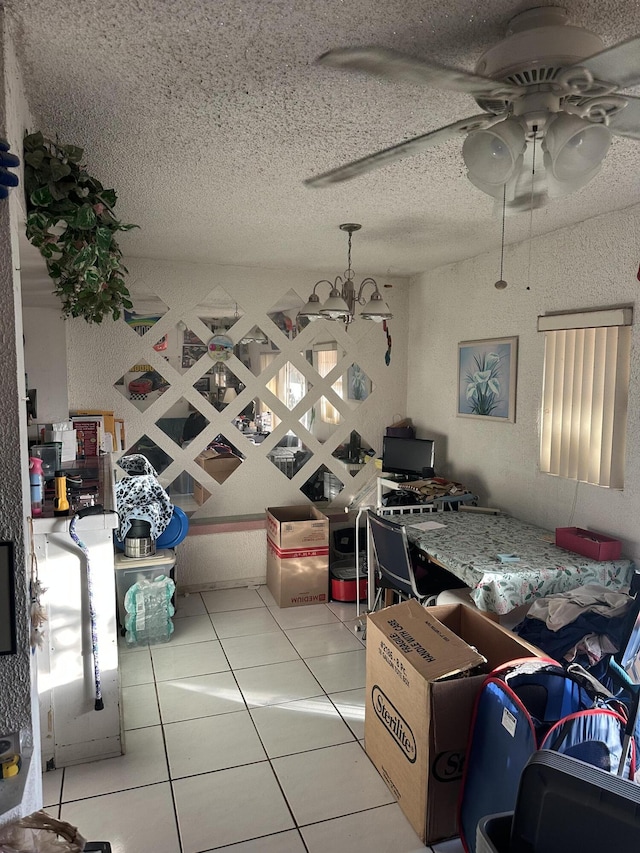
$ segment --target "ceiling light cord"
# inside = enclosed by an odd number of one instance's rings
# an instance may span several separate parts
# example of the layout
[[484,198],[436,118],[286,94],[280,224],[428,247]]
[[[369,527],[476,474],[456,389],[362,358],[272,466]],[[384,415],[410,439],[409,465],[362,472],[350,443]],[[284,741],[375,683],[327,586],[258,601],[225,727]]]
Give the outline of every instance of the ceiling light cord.
[[536,124],[533,127],[533,144],[532,167],[531,192],[530,195],[530,204],[529,239],[527,273],[527,283],[526,290],[530,291],[531,262],[532,248],[533,205],[535,177],[536,151],[536,141],[538,128]]
[[501,247],[500,268],[500,276],[499,280],[495,282],[495,288],[501,290],[507,288],[507,283],[503,277],[504,250],[505,246],[505,230],[506,208],[506,181],[503,187],[502,223]]

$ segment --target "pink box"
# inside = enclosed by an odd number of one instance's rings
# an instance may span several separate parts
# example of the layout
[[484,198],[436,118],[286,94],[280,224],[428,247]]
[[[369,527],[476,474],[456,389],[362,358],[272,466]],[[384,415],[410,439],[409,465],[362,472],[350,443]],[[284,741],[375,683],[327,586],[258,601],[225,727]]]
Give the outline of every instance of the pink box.
[[619,540],[598,532],[574,527],[556,528],[555,544],[559,547],[566,549],[598,561],[613,560],[619,559],[621,555],[621,544]]

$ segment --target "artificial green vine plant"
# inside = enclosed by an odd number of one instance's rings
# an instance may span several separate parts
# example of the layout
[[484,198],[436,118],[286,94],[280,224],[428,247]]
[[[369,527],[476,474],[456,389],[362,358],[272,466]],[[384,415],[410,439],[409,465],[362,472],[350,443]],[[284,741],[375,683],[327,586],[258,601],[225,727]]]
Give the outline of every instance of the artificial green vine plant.
[[138,226],[119,223],[112,212],[117,199],[114,189],[105,189],[99,181],[91,176],[81,164],[84,149],[71,145],[62,145],[47,138],[39,132],[25,136],[24,143],[25,186],[27,206],[27,237],[45,258],[49,274],[55,285],[54,291],[62,301],[64,316],[81,317],[90,323],[101,323],[106,315],[118,320],[124,309],[131,309],[130,295],[123,277],[128,271],[122,263],[122,253],[115,238],[117,231],[127,231]]

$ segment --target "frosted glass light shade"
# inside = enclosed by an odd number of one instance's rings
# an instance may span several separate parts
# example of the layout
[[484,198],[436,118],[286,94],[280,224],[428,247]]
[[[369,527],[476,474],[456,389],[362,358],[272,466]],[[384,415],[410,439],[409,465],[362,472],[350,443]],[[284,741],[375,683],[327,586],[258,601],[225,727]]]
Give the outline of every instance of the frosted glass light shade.
[[595,124],[577,116],[564,113],[556,116],[546,131],[544,146],[548,155],[548,167],[555,178],[559,181],[578,182],[578,186],[582,186],[595,175],[611,144],[611,133],[604,124]]
[[526,144],[524,127],[515,119],[507,119],[489,128],[471,132],[465,139],[462,150],[463,158],[468,171],[469,179],[477,186],[484,184],[502,186],[513,176],[517,169]]
[[392,319],[392,314],[387,304],[383,299],[379,292],[375,291],[372,295],[370,300],[364,307],[360,315],[363,319],[367,319],[376,322]]
[[320,311],[320,301],[317,294],[311,294],[308,301],[300,310],[298,316],[305,317],[311,321],[322,319],[323,315]]
[[340,294],[340,292],[334,287],[331,292],[329,297],[320,310],[320,316],[334,320],[342,319],[344,317],[350,317],[351,313],[347,304]]

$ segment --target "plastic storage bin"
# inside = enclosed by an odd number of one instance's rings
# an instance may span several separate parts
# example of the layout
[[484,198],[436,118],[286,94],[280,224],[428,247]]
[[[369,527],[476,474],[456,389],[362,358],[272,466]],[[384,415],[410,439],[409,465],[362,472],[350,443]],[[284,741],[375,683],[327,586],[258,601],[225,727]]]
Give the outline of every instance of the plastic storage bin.
[[152,580],[156,577],[163,575],[173,579],[176,559],[174,551],[169,549],[160,549],[153,557],[137,559],[127,557],[122,553],[115,553],[115,567],[118,615],[121,631],[124,635],[126,613],[125,606],[125,596],[128,590],[136,583],[146,580]]

